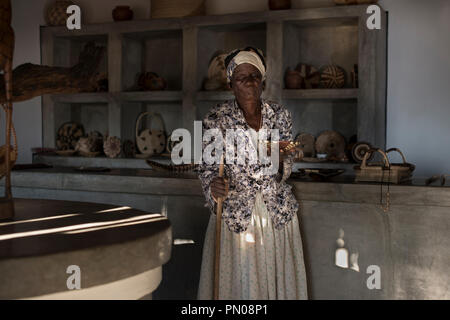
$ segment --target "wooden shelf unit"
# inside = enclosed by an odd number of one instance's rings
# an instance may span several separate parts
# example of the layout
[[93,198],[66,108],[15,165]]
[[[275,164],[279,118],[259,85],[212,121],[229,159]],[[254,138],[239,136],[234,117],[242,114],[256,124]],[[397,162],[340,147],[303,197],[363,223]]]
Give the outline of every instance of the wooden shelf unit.
[[49,95],[54,103],[62,103],[69,104],[73,103],[75,104],[104,103],[108,103],[111,97],[110,93],[104,92],[96,92],[92,93],[85,93],[63,94],[59,94]]
[[[212,16],[143,20],[85,25],[79,30],[70,31],[63,27],[41,27],[42,64],[68,66],[75,64],[82,46],[88,41],[93,40],[107,47],[107,53],[100,69],[108,74],[109,92],[43,96],[43,147],[54,147],[56,132],[61,124],[71,119],[84,119],[76,112],[84,112],[80,105],[100,106],[93,111],[103,110],[103,123],[100,127],[123,139],[134,139],[134,122],[141,111],[154,110],[162,114],[166,122],[167,133],[176,128],[183,127],[193,132],[193,120],[201,120],[205,113],[218,102],[233,98],[232,92],[223,91],[203,91],[202,84],[207,75],[208,63],[213,54],[220,49],[226,51],[246,45],[253,45],[262,49],[266,56],[268,68],[264,97],[282,103],[294,114],[293,134],[305,131],[316,135],[318,131],[343,128],[345,137],[356,132],[359,140],[385,149],[386,85],[386,12],[382,10],[382,30],[368,30],[366,26],[366,5],[291,10],[255,12]],[[350,78],[350,68],[354,63],[359,65],[359,89],[350,88],[348,79],[344,89],[287,90],[284,86],[284,77],[287,67],[294,68],[298,62],[311,63],[317,67],[330,63],[342,65]],[[135,83],[136,73],[153,70],[168,80],[169,91],[133,92],[126,91]]]

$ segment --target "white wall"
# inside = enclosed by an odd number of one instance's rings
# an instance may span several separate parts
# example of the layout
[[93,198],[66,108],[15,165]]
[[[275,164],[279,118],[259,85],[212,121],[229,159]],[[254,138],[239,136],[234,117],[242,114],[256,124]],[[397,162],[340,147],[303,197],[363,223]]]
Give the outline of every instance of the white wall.
[[[433,173],[450,173],[450,105],[450,1],[446,0],[423,1],[419,0],[383,0],[379,2],[389,13],[388,48],[388,93],[387,116],[387,147],[400,147],[409,161],[416,164],[418,175],[427,176]],[[27,62],[40,63],[39,33],[39,25],[44,24],[43,13],[45,5],[49,0],[13,0],[13,24],[16,34],[15,65]],[[14,105],[14,121],[17,128],[20,148],[19,162],[31,162],[31,147],[41,146],[42,126],[40,97],[32,100]],[[108,21],[113,7],[118,4],[126,3],[138,8],[136,18],[147,18],[150,1],[144,0],[115,1],[109,0],[78,0],[77,2],[84,9],[85,21]],[[267,0],[207,0],[207,10],[208,14],[220,14],[247,11],[256,11],[267,10]],[[332,0],[292,0],[293,8],[333,5]],[[0,138],[4,141],[4,132],[0,129]]]
[[389,11],[388,62],[387,142],[387,147],[399,147],[405,154],[408,161],[416,164],[418,174],[428,176],[435,173],[450,173],[450,16],[450,1],[446,0],[423,1],[419,0],[384,0],[382,6]]
[[[13,19],[13,26],[16,38],[15,42],[14,63],[14,67],[21,64],[28,62],[40,64],[40,33],[39,26],[44,24],[43,8],[48,0],[16,0],[12,1]],[[13,120],[17,134],[19,149],[19,163],[30,163],[32,159],[31,150],[32,147],[40,147],[42,143],[42,127],[41,104],[41,98],[38,97],[31,100],[19,103],[15,103],[13,107]],[[5,118],[2,110],[1,117],[0,144],[4,144],[5,138],[5,134],[4,130],[5,126]]]

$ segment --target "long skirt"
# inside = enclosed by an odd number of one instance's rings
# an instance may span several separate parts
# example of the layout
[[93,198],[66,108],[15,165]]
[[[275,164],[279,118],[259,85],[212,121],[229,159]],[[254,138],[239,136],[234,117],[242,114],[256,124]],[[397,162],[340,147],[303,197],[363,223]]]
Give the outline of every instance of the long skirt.
[[[270,217],[259,191],[256,196],[255,205],[249,227],[245,232],[237,233],[230,231],[223,219],[221,229],[219,299],[234,300],[250,300],[254,299],[269,300],[302,300],[307,299],[307,287],[301,236],[297,215],[293,216],[292,220],[280,230],[274,228]],[[214,281],[214,261],[216,217],[213,213],[210,218],[205,237],[198,293],[198,299],[205,300],[213,299]]]

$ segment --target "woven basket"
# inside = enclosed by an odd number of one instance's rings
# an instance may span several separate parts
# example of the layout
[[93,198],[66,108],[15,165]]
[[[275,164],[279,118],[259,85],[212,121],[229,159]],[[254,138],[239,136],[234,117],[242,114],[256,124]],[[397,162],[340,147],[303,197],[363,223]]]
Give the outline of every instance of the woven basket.
[[[413,164],[407,163],[406,159],[401,151],[396,148],[391,148],[385,152],[380,149],[371,149],[366,152],[361,165],[358,165],[354,167],[356,175],[355,182],[388,182],[397,184],[405,181],[409,181],[412,177],[412,173],[416,167]],[[387,154],[392,151],[395,151],[399,153],[403,159],[403,163],[390,163]],[[367,163],[368,158],[375,152],[380,153],[383,157],[383,163]]]
[[[164,122],[162,116],[158,113],[145,112],[140,114],[137,120],[135,129],[136,133],[136,144],[138,149],[142,154],[150,156],[162,154],[166,147],[166,131]],[[154,129],[145,129],[140,132],[139,131],[140,126],[142,118],[150,114],[152,120],[155,118],[160,121],[161,129],[156,130]]]
[[321,87],[326,88],[343,88],[345,85],[345,73],[344,69],[338,66],[334,65],[329,65],[322,68],[321,67],[320,78],[320,83]]
[[205,0],[151,0],[151,17],[156,19],[157,18],[162,18],[181,17],[203,15],[205,14]]

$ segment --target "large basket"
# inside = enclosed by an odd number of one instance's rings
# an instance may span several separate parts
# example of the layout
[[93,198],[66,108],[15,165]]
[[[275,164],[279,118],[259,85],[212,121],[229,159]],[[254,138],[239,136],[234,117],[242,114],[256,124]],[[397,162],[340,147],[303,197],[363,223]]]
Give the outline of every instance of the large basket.
[[190,16],[205,15],[205,0],[151,0],[151,17],[155,19],[158,18],[162,18],[181,17]]
[[[398,184],[399,183],[411,180],[412,174],[415,168],[415,165],[406,162],[406,159],[401,151],[396,148],[392,148],[384,152],[380,149],[375,149],[371,148],[366,152],[361,164],[354,167],[356,175],[355,182],[381,182]],[[392,151],[397,151],[402,157],[404,163],[390,163],[387,154]],[[375,152],[380,153],[383,157],[383,163],[367,163],[368,158]]]
[[[135,132],[136,136],[136,144],[139,151],[144,155],[148,157],[161,154],[165,150],[166,146],[166,139],[167,141],[165,125],[162,116],[158,113],[144,112],[140,114],[136,122]],[[155,118],[159,120],[161,127],[162,128],[157,130],[153,129],[146,129],[140,132],[139,133],[139,129],[141,121],[144,116],[151,116],[151,120]]]

